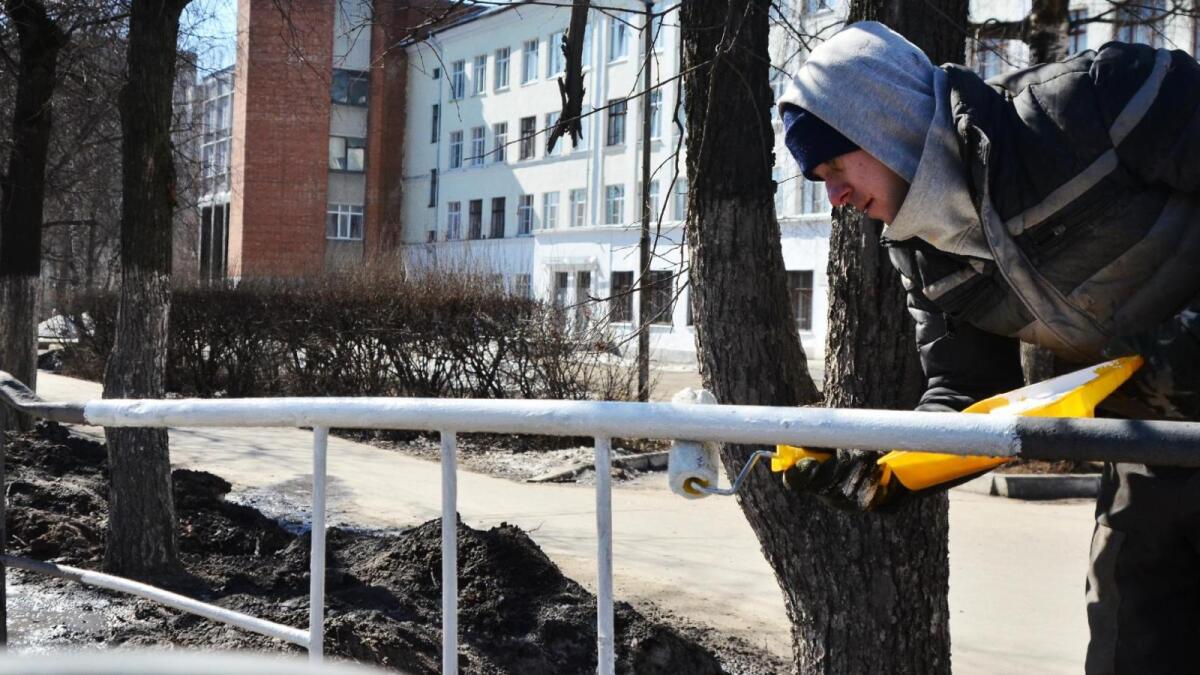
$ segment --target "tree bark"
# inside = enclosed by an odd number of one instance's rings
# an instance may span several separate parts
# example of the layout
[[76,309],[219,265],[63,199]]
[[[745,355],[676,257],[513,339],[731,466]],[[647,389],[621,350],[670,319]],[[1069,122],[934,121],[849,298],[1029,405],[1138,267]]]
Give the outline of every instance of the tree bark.
[[[121,282],[114,347],[105,368],[105,398],[163,398],[169,310],[172,249],[172,217],[175,204],[175,176],[171,137],[172,106],[179,18],[188,0],[133,0],[130,9],[126,83],[121,91],[122,153]],[[168,443],[166,429],[110,429],[106,429],[110,470],[110,502],[104,566],[107,571],[143,578],[179,569],[176,523],[171,487]]]
[[[773,215],[770,167],[774,164],[767,68],[767,3],[750,0],[694,0],[681,5],[684,59],[687,92],[688,169],[691,188],[687,226],[698,346],[705,383],[723,403],[793,405],[818,400],[805,366],[787,296],[778,225]],[[949,672],[947,510],[944,496],[918,502],[893,515],[835,512],[813,499],[791,495],[771,473],[755,472],[738,499],[779,581],[792,627],[795,670],[806,673]],[[831,241],[831,333],[827,383],[829,399],[836,405],[911,406],[920,391],[920,379],[914,340],[898,279],[878,244],[879,225],[858,221],[838,227]],[[906,7],[913,25],[929,25],[929,34],[911,35],[936,58],[962,61],[962,36],[933,30],[946,20],[920,7]],[[748,449],[730,446],[722,455],[728,469],[740,468]],[[948,5],[965,26],[965,0]]]
[[[0,317],[0,366],[32,389],[36,388],[37,360],[37,304],[41,266],[41,235],[46,184],[45,178],[52,119],[52,97],[56,83],[58,55],[67,40],[55,22],[48,16],[42,3],[35,0],[5,0],[4,10],[17,29],[20,61],[17,75],[11,134],[12,147],[6,171],[0,178]],[[0,428],[30,429],[33,422],[28,416],[16,415],[0,407]]]

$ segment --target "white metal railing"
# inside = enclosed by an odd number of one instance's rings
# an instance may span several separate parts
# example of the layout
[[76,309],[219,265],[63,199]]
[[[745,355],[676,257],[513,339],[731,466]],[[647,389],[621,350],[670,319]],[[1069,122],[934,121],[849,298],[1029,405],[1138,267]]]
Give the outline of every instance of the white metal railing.
[[200,400],[95,400],[80,404],[44,403],[27,391],[13,393],[0,372],[0,398],[10,405],[43,417],[109,427],[311,427],[313,431],[313,507],[309,628],[305,631],[237,613],[123,579],[5,556],[7,564],[137,594],[180,609],[308,647],[312,661],[322,659],[325,543],[325,481],[328,432],[332,427],[439,431],[442,454],[442,489],[443,673],[457,674],[457,433],[472,432],[589,436],[595,439],[597,558],[597,669],[603,675],[614,673],[615,656],[613,616],[611,437],[822,447],[928,450],[956,454],[1139,461],[1200,467],[1200,424],[963,415],[901,411],[779,407],[561,401],[364,398],[291,398]]

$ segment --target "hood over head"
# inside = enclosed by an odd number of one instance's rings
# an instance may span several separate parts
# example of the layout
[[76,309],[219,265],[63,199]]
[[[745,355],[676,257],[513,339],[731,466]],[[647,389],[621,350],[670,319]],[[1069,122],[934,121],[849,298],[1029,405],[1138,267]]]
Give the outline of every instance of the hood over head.
[[949,84],[944,70],[934,66],[919,48],[877,21],[851,24],[814,50],[795,75],[790,86],[777,103],[781,112],[794,106],[810,111],[909,183],[910,189],[893,223],[888,224],[883,235],[897,241],[918,237],[948,253],[986,259],[992,258],[967,187],[949,107]]
[[778,103],[781,107],[790,104],[811,112],[909,182],[913,181],[927,132],[934,113],[934,73],[938,70],[920,49],[895,32],[878,22],[858,22],[847,27],[813,50]]

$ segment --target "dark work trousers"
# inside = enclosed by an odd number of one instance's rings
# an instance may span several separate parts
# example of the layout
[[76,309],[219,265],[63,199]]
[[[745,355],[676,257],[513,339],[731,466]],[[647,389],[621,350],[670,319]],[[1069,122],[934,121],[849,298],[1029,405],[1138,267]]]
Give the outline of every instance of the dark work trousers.
[[1088,675],[1115,673],[1136,675],[1200,673],[1200,470],[1130,464],[1106,464],[1101,483],[1087,584],[1087,608],[1091,637],[1085,665]]

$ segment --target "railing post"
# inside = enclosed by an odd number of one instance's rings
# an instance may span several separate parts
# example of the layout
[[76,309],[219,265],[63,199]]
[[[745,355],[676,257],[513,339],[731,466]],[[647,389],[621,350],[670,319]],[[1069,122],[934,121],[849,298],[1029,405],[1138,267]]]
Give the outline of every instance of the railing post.
[[596,502],[597,539],[598,551],[597,606],[597,644],[598,654],[597,671],[599,675],[613,675],[615,669],[612,561],[611,438],[595,437]]
[[457,533],[456,433],[449,431],[441,431],[442,465],[442,629],[443,633],[442,670],[443,675],[458,675],[458,633]]
[[310,562],[310,607],[309,630],[309,660],[313,663],[320,663],[323,658],[323,616],[325,573],[326,527],[326,460],[329,428],[325,427],[313,427],[313,493]]

